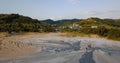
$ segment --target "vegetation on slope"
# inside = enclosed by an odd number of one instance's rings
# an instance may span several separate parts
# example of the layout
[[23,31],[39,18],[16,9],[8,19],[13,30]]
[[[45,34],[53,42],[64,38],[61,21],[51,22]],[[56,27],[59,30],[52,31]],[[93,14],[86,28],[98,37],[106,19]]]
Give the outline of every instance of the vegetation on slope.
[[82,21],[69,24],[67,24],[63,26],[61,26],[61,31],[64,32],[72,32],[71,35],[87,34],[89,35],[90,34],[96,34],[103,37],[107,37],[109,39],[120,40],[120,26],[119,26],[114,23],[114,24],[110,22],[106,21],[102,19],[96,18],[89,18],[87,19],[86,19]]
[[54,31],[54,28],[50,25],[46,23],[41,22],[35,19],[33,19],[29,17],[24,16],[17,14],[0,14],[0,32],[50,32]]
[[110,38],[108,39],[120,40],[120,19],[103,19],[95,18],[81,19],[83,20],[79,19],[73,19],[69,20],[71,19],[61,20],[55,21],[48,19],[49,20],[45,20],[45,22],[37,20],[38,19],[33,19],[29,17],[20,15],[18,14],[0,14],[0,32],[10,32],[8,33],[15,32],[53,32],[57,30],[57,31],[64,32],[72,32],[75,37],[76,33],[77,35],[81,35],[81,34],[83,35],[88,34],[86,35],[93,34],[98,35],[100,36]]

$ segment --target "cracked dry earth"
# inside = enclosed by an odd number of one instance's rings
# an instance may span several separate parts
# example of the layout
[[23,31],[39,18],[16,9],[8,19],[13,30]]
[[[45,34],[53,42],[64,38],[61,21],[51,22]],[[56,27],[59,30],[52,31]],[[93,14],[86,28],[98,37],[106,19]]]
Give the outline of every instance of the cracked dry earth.
[[[102,38],[98,38],[82,37],[66,37],[60,36],[61,33],[38,33],[34,34],[30,34],[22,35],[13,36],[3,39],[0,44],[0,63],[119,63],[120,61],[120,42],[118,41],[113,41]],[[86,49],[90,43],[91,47],[87,49]]]

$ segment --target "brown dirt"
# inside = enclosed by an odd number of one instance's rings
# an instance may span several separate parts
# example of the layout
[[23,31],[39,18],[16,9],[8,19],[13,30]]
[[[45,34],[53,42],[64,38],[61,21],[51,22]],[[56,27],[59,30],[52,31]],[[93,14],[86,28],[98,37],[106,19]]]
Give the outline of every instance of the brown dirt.
[[35,53],[35,50],[32,48],[34,48],[31,44],[27,44],[27,43],[21,41],[24,39],[25,36],[27,39],[27,35],[18,35],[16,36],[7,37],[1,36],[0,41],[0,60],[6,59],[10,59],[15,58],[20,56],[24,56],[29,55]]

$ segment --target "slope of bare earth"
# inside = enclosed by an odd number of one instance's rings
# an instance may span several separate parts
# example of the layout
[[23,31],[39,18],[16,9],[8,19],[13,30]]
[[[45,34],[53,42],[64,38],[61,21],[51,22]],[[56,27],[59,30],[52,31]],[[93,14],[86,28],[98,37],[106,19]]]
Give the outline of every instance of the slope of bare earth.
[[[0,60],[7,59],[11,59],[21,56],[25,56],[30,55],[36,52],[35,47],[32,46],[32,44],[24,42],[23,41],[23,40],[31,37],[31,38],[35,35],[32,35],[36,33],[28,33],[24,35],[18,35],[14,36],[6,37],[6,33],[2,33],[0,36]],[[39,36],[42,36],[40,33]]]
[[[20,35],[8,37],[2,40],[1,44],[0,57],[0,63],[119,63],[120,61],[120,43],[119,41],[115,41],[107,40],[103,38],[99,38],[85,37],[65,37],[61,36],[61,34],[64,35],[64,33],[27,33],[29,34],[21,35]],[[90,43],[91,47],[92,48],[86,49]],[[4,58],[10,58],[8,59],[2,59]]]

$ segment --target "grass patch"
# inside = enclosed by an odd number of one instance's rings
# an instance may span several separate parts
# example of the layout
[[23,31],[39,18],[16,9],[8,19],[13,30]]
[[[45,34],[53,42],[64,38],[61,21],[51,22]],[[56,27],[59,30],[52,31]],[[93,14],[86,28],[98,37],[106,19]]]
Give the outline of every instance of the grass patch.
[[83,37],[92,37],[97,38],[101,37],[95,34],[88,34],[75,32],[68,32],[60,36],[74,37],[78,36]]
[[98,38],[105,38],[111,40],[120,41],[120,37],[116,38],[112,37],[105,37],[95,34],[88,34],[75,32],[67,32],[63,34],[61,34],[61,36],[72,37],[80,36],[81,37],[85,37]]

